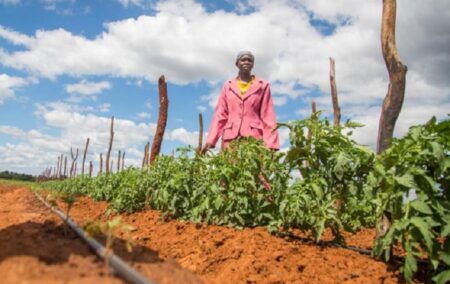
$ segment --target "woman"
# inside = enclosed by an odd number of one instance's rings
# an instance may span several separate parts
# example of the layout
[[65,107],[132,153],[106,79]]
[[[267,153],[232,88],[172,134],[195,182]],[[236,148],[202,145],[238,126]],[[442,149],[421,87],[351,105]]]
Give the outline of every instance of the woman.
[[230,142],[241,137],[252,137],[262,140],[267,148],[277,150],[279,149],[279,142],[278,131],[275,129],[276,125],[276,118],[269,83],[251,73],[254,63],[254,57],[252,53],[248,51],[242,51],[237,55],[235,64],[239,70],[237,78],[226,81],[222,89],[214,114],[206,141],[205,146],[202,150],[203,153],[212,148],[214,148],[219,138],[222,136],[222,149],[226,149]]

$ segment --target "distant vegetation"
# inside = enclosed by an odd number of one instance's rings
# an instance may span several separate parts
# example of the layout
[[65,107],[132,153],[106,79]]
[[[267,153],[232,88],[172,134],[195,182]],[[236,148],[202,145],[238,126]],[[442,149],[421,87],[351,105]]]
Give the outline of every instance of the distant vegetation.
[[25,181],[34,181],[35,179],[35,177],[31,175],[18,173],[6,171],[2,171],[4,172],[0,172],[0,179],[18,180]]

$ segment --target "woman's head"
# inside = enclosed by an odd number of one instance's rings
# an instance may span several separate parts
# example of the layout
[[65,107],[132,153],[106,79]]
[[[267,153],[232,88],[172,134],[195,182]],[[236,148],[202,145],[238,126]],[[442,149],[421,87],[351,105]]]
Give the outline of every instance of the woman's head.
[[254,58],[253,54],[249,51],[242,51],[238,53],[235,63],[238,68],[240,72],[249,73],[250,73],[253,67],[254,63]]

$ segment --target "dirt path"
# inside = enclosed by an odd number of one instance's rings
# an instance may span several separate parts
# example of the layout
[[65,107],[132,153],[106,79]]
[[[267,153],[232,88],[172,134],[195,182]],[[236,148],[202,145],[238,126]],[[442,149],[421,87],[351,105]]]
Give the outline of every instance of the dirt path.
[[[84,243],[62,223],[60,219],[39,202],[29,190],[19,186],[0,184],[0,283],[123,283],[122,280],[111,275],[103,263],[99,261]],[[158,253],[148,248],[136,245],[133,253],[126,255],[127,260],[132,262],[140,271],[159,283],[201,283],[200,279],[191,272],[183,268],[173,260],[164,260],[159,257]],[[118,241],[114,249],[123,254],[125,250],[124,242]]]

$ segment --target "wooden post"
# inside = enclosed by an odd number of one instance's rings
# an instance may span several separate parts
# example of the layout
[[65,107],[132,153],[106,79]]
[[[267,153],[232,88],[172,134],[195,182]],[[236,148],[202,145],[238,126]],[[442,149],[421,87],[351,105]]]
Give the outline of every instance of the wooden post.
[[68,177],[67,176],[67,156],[65,156],[64,159],[64,178]]
[[330,63],[330,79],[331,93],[333,108],[334,117],[333,122],[334,127],[335,127],[339,126],[340,122],[341,114],[339,105],[338,100],[336,84],[335,73],[335,63],[334,59],[330,57],[329,59]]
[[147,142],[144,149],[144,155],[143,157],[142,168],[147,165],[148,165],[149,161],[149,142]]
[[110,134],[110,138],[108,150],[105,163],[105,171],[107,175],[112,168],[112,162],[110,166],[110,157],[112,146],[114,135],[113,127],[114,123],[114,117],[113,115],[111,119]]
[[125,151],[123,151],[122,156],[122,165],[121,166],[122,170],[124,170],[124,166],[125,156]]
[[58,178],[59,178],[58,173],[59,173],[60,165],[62,165],[62,159],[61,161],[60,156],[58,156],[57,166],[54,174],[55,176],[53,177]]
[[167,86],[164,75],[161,75],[158,81],[159,93],[159,102],[160,102],[158,122],[152,146],[150,158],[150,163],[152,163],[160,152],[162,141],[167,121],[168,109],[168,103],[169,103],[167,95]]
[[74,177],[76,172],[76,161],[78,157],[78,147],[76,150],[76,154],[74,155],[72,148],[70,149],[72,160],[72,162],[70,172],[70,177]]
[[93,169],[93,165],[92,161],[90,161],[89,168],[89,177],[92,177]]
[[111,160],[109,172],[112,173],[113,171],[113,160]]
[[63,154],[61,154],[58,158],[58,163],[56,176],[59,180],[61,178],[61,174],[63,162]]
[[[312,101],[311,106],[312,111],[312,115],[313,115],[317,112],[316,105],[315,101]],[[311,140],[312,136],[312,133],[310,129],[308,129],[307,135],[307,139],[310,140]]]
[[121,150],[119,150],[118,153],[118,157],[117,168],[117,172],[121,171],[120,170],[121,158]]
[[[314,116],[316,113],[317,112],[316,105],[315,101],[312,101],[311,106],[312,112],[311,116]],[[311,140],[312,138],[312,133],[311,129],[308,129],[307,134],[306,140],[307,138],[307,140]],[[310,165],[308,161],[304,161],[304,163],[305,167],[309,167]]]
[[84,175],[84,169],[86,157],[87,152],[89,144],[90,138],[87,138],[85,147],[83,156],[82,165],[82,175]]
[[199,153],[201,152],[203,145],[203,120],[202,113],[199,113],[199,139],[197,151]]
[[401,110],[404,98],[406,78],[407,66],[402,64],[397,50],[395,38],[396,12],[396,0],[383,0],[383,6],[381,32],[381,41],[383,57],[389,74],[389,82],[387,94],[383,102],[383,107],[380,117],[377,144],[377,153],[381,153],[390,146],[390,140],[393,136],[395,124]]
[[98,174],[99,176],[102,175],[103,165],[103,160],[102,153],[100,153],[99,157],[100,159],[99,170]]

